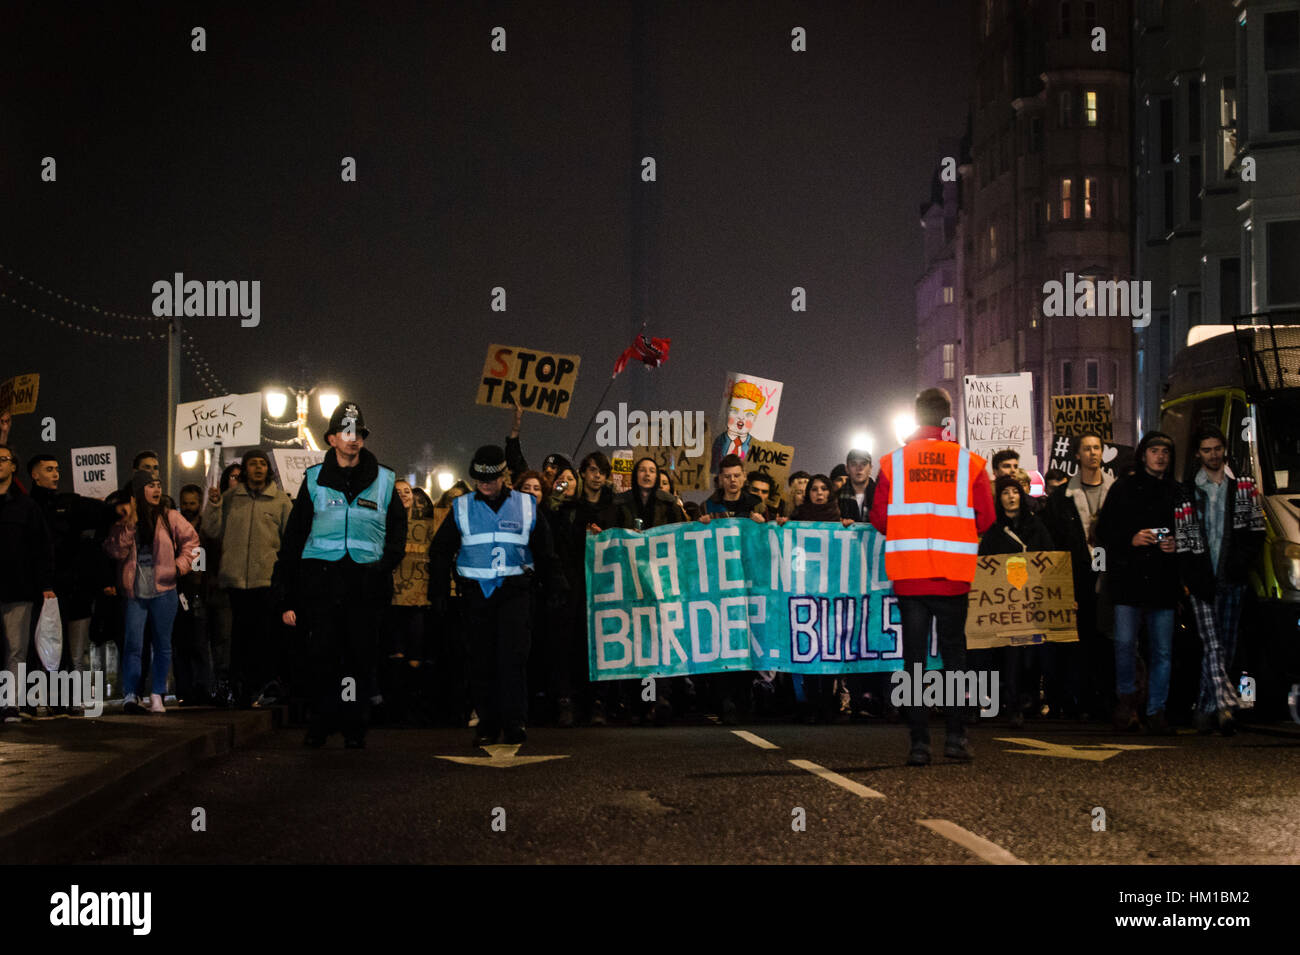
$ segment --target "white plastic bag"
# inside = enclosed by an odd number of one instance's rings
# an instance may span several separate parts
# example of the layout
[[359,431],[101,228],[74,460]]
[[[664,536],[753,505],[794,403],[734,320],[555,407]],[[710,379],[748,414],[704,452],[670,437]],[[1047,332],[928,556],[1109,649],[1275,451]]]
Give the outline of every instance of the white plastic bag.
[[61,662],[62,650],[62,626],[57,597],[45,598],[36,629],[35,640],[38,654],[45,669],[51,672],[57,671]]

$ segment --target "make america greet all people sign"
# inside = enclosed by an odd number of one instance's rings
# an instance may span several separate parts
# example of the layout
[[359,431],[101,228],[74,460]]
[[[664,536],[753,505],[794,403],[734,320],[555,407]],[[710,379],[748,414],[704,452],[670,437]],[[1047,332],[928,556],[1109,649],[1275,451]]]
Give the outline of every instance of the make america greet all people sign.
[[[736,670],[774,670],[810,674],[902,670],[902,635],[897,601],[884,574],[884,537],[868,525],[810,522],[762,525],[747,519],[719,519],[707,523],[674,524],[639,533],[615,528],[587,538],[586,567],[590,678],[596,680],[669,676]],[[927,668],[941,665],[932,638]]]

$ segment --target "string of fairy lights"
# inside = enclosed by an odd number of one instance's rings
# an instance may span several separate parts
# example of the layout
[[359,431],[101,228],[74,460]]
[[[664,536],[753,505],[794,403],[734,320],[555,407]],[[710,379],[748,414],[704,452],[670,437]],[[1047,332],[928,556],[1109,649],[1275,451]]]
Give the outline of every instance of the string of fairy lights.
[[[102,339],[130,342],[159,342],[167,340],[170,318],[134,314],[103,308],[83,302],[44,285],[4,263],[0,263],[0,272],[19,282],[67,306],[102,317],[151,326],[134,333],[95,327],[73,321],[27,303],[0,289],[0,302],[7,302],[27,313],[62,328]],[[226,388],[201,351],[193,335],[187,330],[183,330],[181,344],[182,353],[202,385],[209,393],[208,398],[228,393]]]

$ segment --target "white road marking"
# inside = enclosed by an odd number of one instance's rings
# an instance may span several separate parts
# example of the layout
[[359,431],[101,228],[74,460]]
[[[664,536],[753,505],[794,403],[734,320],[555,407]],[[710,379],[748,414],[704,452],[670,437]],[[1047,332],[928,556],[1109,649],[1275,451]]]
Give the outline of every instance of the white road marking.
[[443,756],[437,756],[437,758],[467,765],[497,768],[508,768],[566,758],[568,755],[522,756],[515,755],[520,748],[520,744],[492,744],[480,747],[489,753],[489,757]]
[[867,798],[886,798],[884,794],[852,780],[808,760],[793,759],[789,762],[818,776],[859,796]]
[[732,730],[733,734],[763,749],[779,749],[779,746],[758,736],[747,731],[739,730]]
[[984,860],[993,864],[1010,865],[1028,865],[1006,850],[992,842],[969,831],[946,819],[918,819],[917,822],[938,834],[956,843]]

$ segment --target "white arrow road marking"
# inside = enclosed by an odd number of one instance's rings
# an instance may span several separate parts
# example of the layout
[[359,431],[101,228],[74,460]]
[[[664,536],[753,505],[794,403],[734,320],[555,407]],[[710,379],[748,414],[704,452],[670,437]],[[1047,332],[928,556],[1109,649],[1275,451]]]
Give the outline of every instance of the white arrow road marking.
[[867,798],[886,798],[883,794],[877,791],[810,761],[799,759],[793,759],[789,762],[859,796]]
[[760,748],[767,749],[779,749],[779,746],[756,735],[746,731],[738,730],[732,730],[733,734],[746,741],[747,741]]
[[915,821],[936,833],[954,842],[990,863],[1006,865],[1023,865],[1027,864],[996,844],[967,830],[948,820],[942,819],[919,819]]
[[489,757],[441,756],[435,757],[461,764],[495,768],[508,768],[559,759],[568,758],[568,755],[524,756],[515,756],[521,744],[494,744],[480,747],[489,753]]
[[1148,750],[1170,748],[1174,747],[1136,744],[1114,743],[1090,744],[1060,744],[1025,738],[995,738],[999,740],[1030,748],[1005,750],[1010,753],[1079,759],[1091,761],[1104,761],[1124,751]]

